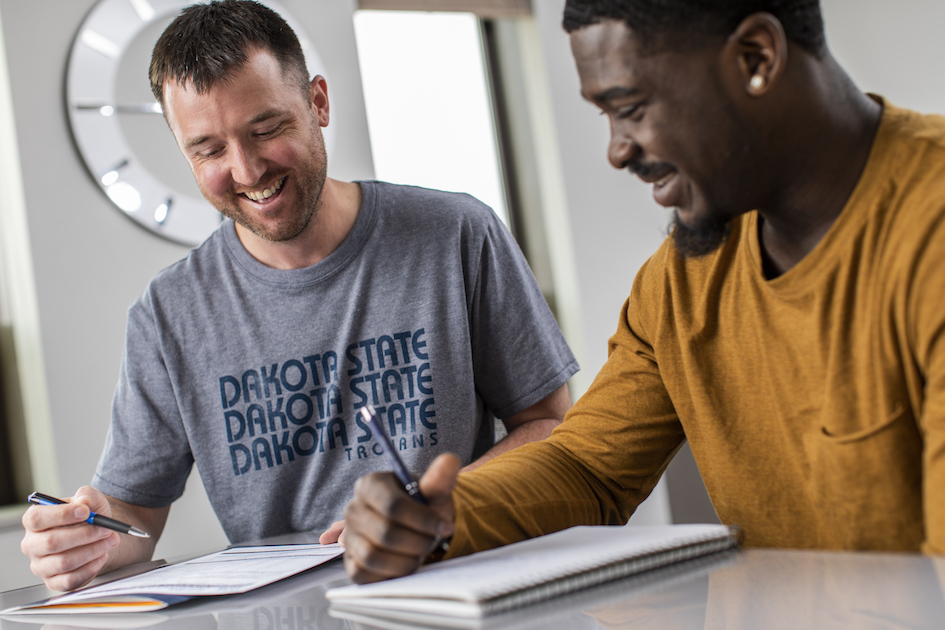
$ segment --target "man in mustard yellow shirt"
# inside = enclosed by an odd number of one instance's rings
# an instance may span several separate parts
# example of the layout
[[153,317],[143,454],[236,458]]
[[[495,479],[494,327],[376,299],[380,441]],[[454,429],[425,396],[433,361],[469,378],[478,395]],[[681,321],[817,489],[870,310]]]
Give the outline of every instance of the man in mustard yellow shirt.
[[673,233],[640,271],[609,347],[609,358],[592,386],[549,439],[522,447],[457,480],[458,462],[445,456],[433,463],[420,482],[430,507],[412,502],[389,474],[362,478],[347,511],[346,567],[356,581],[370,581],[412,572],[434,548],[437,537],[452,536],[451,557],[582,524],[623,524],[652,489],[679,447],[688,440],[720,520],[743,527],[746,545],[799,548],[945,551],[945,118],[915,114],[860,92],[826,49],[817,1],[568,0],[564,18],[585,97],[611,120],[609,161],[652,184],[654,199],[675,212]]

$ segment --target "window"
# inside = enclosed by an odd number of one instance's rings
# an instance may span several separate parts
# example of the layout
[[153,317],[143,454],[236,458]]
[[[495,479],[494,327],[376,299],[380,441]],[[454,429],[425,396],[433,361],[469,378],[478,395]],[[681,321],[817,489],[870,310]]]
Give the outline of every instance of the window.
[[524,252],[541,289],[573,349],[580,355],[577,288],[553,114],[547,99],[548,87],[538,28],[528,0],[360,0],[354,21],[376,177],[383,180],[470,193],[491,206],[503,219]]
[[354,20],[376,178],[387,181],[469,193],[491,206],[507,225],[509,220],[495,125],[478,19],[471,13],[392,11],[357,11]]

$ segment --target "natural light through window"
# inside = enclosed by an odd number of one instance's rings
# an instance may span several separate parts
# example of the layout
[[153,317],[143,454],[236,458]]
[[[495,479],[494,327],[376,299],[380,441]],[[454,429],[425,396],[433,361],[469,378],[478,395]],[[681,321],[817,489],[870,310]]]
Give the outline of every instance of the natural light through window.
[[354,14],[357,43],[376,178],[384,181],[469,193],[491,206],[507,225],[507,211],[500,172],[495,129],[484,67],[477,19],[473,14],[394,11],[359,11]]

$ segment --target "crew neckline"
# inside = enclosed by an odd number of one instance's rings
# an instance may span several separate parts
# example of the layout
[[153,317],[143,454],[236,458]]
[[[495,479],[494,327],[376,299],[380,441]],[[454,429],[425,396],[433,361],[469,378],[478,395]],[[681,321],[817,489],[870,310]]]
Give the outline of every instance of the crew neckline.
[[376,182],[354,181],[361,186],[362,198],[357,218],[350,232],[334,251],[318,263],[304,268],[283,270],[270,267],[257,260],[245,249],[236,232],[234,220],[227,218],[221,228],[224,244],[224,249],[233,262],[247,274],[267,284],[283,286],[301,286],[314,284],[324,281],[344,269],[360,252],[367,242],[373,231],[378,219]]
[[744,254],[749,256],[753,272],[760,281],[770,289],[784,294],[809,291],[818,278],[824,276],[843,252],[847,244],[871,215],[871,206],[868,200],[876,196],[886,182],[887,165],[890,153],[889,149],[895,138],[894,131],[903,115],[903,111],[888,104],[880,95],[867,94],[882,107],[881,118],[869,152],[867,161],[852,192],[834,222],[814,248],[791,268],[775,278],[767,279],[764,273],[759,232],[760,216],[756,210],[749,213],[742,227],[742,236],[749,244]]

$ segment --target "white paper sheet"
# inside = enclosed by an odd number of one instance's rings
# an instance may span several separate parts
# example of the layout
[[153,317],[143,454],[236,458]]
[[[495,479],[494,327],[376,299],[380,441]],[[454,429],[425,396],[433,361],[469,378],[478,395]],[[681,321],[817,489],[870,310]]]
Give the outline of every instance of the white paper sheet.
[[99,586],[85,589],[56,598],[55,603],[61,604],[80,601],[84,599],[139,594],[160,594],[186,596],[206,596],[242,593],[280,580],[327,562],[343,553],[343,548],[336,544],[335,545],[289,545],[250,547],[237,547]]

